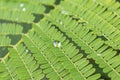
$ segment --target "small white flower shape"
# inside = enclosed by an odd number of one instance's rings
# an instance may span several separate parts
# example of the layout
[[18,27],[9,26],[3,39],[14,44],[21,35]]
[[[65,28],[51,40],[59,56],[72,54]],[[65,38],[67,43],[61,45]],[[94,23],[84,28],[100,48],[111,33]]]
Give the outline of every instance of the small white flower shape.
[[54,41],[53,43],[54,47],[56,47],[60,48],[61,46],[61,42],[59,41]]

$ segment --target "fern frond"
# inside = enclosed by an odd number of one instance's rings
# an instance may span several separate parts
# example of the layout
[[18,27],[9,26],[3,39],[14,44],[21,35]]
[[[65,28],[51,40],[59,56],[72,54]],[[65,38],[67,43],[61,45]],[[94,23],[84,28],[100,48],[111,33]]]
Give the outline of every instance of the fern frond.
[[[72,76],[71,77],[69,75],[68,79],[70,77],[70,79],[74,79],[78,80],[81,79],[85,80],[89,79],[88,80],[92,78],[96,79],[100,77],[100,75],[99,74],[93,75],[92,75],[95,71],[95,69],[91,66],[87,63],[89,63],[85,58],[81,58],[82,56],[82,54],[78,54],[77,52],[78,52],[72,45],[68,44],[65,44],[69,41],[65,42],[67,41],[63,38],[62,39],[62,34],[61,34],[54,28],[50,28],[47,24],[43,22],[43,24],[41,21],[39,28],[37,27],[38,26],[34,27],[37,32],[40,35],[38,36],[42,35],[40,39],[36,38],[39,37],[35,35],[29,38],[29,39],[31,38],[32,39],[36,39],[33,41],[39,41],[37,40],[42,40],[43,37],[43,41],[44,40],[48,40],[43,42],[41,41],[40,41],[39,44],[41,43],[40,42],[44,43],[45,43],[46,47],[45,48],[47,48],[43,51],[42,52],[44,53],[41,53],[47,57],[48,56],[50,57],[51,60],[51,58],[52,57],[56,58],[54,57],[57,56],[56,59],[58,58],[58,60],[56,60],[61,62],[59,63],[63,66],[63,70],[69,69],[70,72],[68,73]],[[54,39],[59,39],[61,41],[62,45],[60,49],[56,49],[53,45],[52,47],[53,43],[52,45]],[[85,67],[89,66],[89,69],[84,72],[84,68],[83,67],[87,68]],[[48,52],[50,53],[45,54],[44,52],[48,51],[49,49],[52,50]],[[61,76],[60,80],[61,79],[63,78],[63,80],[64,80],[64,78],[64,77],[60,75]],[[69,52],[69,48],[72,51],[74,52]],[[79,74],[81,75],[76,75],[76,76],[73,74]],[[90,72],[91,73],[86,73],[86,71]],[[44,49],[44,46],[42,44],[41,48],[42,46]],[[74,70],[76,72],[71,72]],[[23,42],[29,41],[27,39],[26,41]],[[49,32],[47,31],[49,28]],[[32,35],[34,34],[31,34],[28,36]],[[51,34],[56,33],[53,35]],[[38,44],[38,43],[36,43],[37,46]],[[55,56],[51,56],[53,55],[54,54]],[[44,28],[43,26],[44,24]],[[27,42],[29,43],[31,42]],[[54,63],[53,61],[52,63]],[[83,69],[83,73],[82,71]],[[59,72],[58,74],[60,74]],[[66,41],[63,41],[64,40]],[[54,52],[51,52],[52,51]],[[54,68],[54,65],[53,66]]]
[[120,12],[119,8],[120,8],[119,4],[120,4],[118,0],[72,0],[74,1],[68,0],[0,0],[0,80],[58,80],[104,80],[119,80],[120,78],[120,32]]
[[12,11],[4,9],[0,9],[0,19],[2,20],[6,20],[10,21],[8,20],[19,22],[24,22],[28,23],[32,22],[34,18],[32,14],[28,12],[27,13],[23,12],[16,11]]
[[[51,44],[47,45],[49,42],[50,40],[51,42],[51,39],[47,38],[49,39],[48,42],[43,42],[41,41],[38,43],[40,44],[35,44],[35,43],[32,45],[36,45],[40,46],[41,43],[40,42],[45,43],[44,46],[42,44],[43,49],[46,49],[41,51],[43,52],[40,52],[40,54],[36,53],[35,56],[36,54],[35,58],[36,57],[40,56],[41,57],[40,55],[42,54],[43,56],[47,61],[48,62],[51,64],[51,59],[54,58],[52,62],[53,63],[56,63],[53,65],[52,63],[52,66],[51,66],[54,70],[54,71],[55,73],[51,73],[48,73],[47,77],[51,79],[49,80],[61,79],[65,80],[64,79],[64,75],[61,73],[64,72],[64,74],[71,74],[71,76],[68,75],[68,78],[73,79],[71,78],[76,79],[81,79],[85,80],[88,78],[85,78],[89,76],[89,77],[89,78],[93,76],[90,76],[90,75],[94,73],[94,71],[93,69],[93,73],[89,73],[87,76],[87,74],[83,75],[85,73],[80,72],[79,69],[81,69],[85,66],[88,65],[88,60],[87,62],[84,58],[83,61],[87,63],[86,64],[76,70],[78,64],[79,67],[81,63],[82,65],[82,59],[80,63],[80,61],[78,62],[77,63],[76,61],[73,57],[73,61],[75,61],[76,63],[75,64],[68,59],[71,59],[66,56],[63,55],[67,53],[68,54],[70,53],[68,52],[67,52],[63,54],[63,51],[61,51],[58,49],[54,50],[54,51],[53,53],[52,49],[55,48],[53,45],[51,49],[50,47],[50,45]],[[35,40],[31,42],[35,42],[34,41],[38,42],[38,40],[43,40],[42,39],[42,38],[39,39],[37,38],[38,36],[35,37],[35,35],[31,37],[28,39],[32,39]],[[60,65],[59,66],[61,65],[62,70],[63,70],[62,72],[59,72],[59,69],[57,69],[56,65]],[[75,73],[77,73],[81,74],[79,75],[73,76],[74,73],[72,71],[71,73],[71,68],[72,70],[75,69]],[[44,67],[41,66],[41,68],[45,69],[46,68],[48,67],[48,69],[50,65],[46,65],[46,66],[45,68],[45,64],[46,63],[42,64]],[[54,77],[56,72],[57,75],[60,77],[56,78],[58,77],[54,78],[56,79],[52,78],[52,74],[53,76],[54,74]],[[40,30],[40,35],[44,36],[43,35]],[[54,31],[51,32],[57,32],[53,30],[55,29],[50,29]],[[82,57],[81,55],[77,55],[79,56],[78,60],[80,57],[80,56]],[[27,39],[26,41],[23,42],[27,42],[29,43]],[[57,63],[55,59],[57,59],[58,62]],[[99,78],[99,76],[98,76],[94,78]],[[29,36],[33,35],[34,34],[30,34]],[[34,48],[32,49],[33,51],[33,52],[36,50],[33,50]],[[41,48],[38,48],[38,50],[41,49]],[[51,51],[47,51],[50,49]],[[67,70],[68,68],[70,71]],[[45,34],[44,38],[46,36]],[[52,41],[53,42],[52,40],[51,45],[52,45]],[[47,46],[45,47],[44,47],[45,45]],[[75,52],[74,56],[76,54]],[[41,62],[40,59],[39,61]],[[44,62],[46,61],[41,61]],[[38,30],[37,28],[36,30]],[[68,44],[67,46],[69,46]],[[63,69],[62,67],[63,65]],[[66,69],[67,71],[66,73]],[[51,76],[49,76],[50,74]],[[36,47],[37,49],[37,46]],[[59,62],[60,60],[60,63]],[[61,68],[60,70],[61,71]],[[46,73],[46,70],[45,71]]]
[[[50,18],[49,21],[52,21],[54,18],[54,21],[50,23],[56,24],[56,26],[58,26],[62,31],[66,32],[67,35],[73,38],[71,39],[76,42],[83,50],[85,50],[86,53],[91,55],[93,55],[89,57],[92,58],[96,61],[97,65],[98,63],[102,69],[103,67],[103,71],[104,70],[109,70],[106,72],[106,71],[104,72],[106,73],[108,73],[109,71],[113,71],[117,76],[109,76],[111,77],[115,78],[113,77],[119,78],[120,76],[119,71],[118,73],[116,69],[115,68],[120,64],[118,63],[116,63],[117,66],[111,66],[111,65],[108,60],[112,59],[113,57],[118,56],[115,54],[117,53],[112,50],[114,49],[110,49],[106,50],[106,49],[108,46],[106,48],[106,45],[104,45],[104,41],[102,41],[102,40],[98,38],[87,29],[85,27],[87,26],[83,26],[78,24],[78,25],[73,27],[73,26],[75,23],[73,21],[69,20],[69,18],[62,15],[58,13],[53,13],[51,14],[55,16],[59,15],[59,17],[55,17],[55,20],[54,17]],[[61,20],[62,22],[62,24],[58,21]],[[66,24],[65,21],[68,21]],[[100,65],[105,65],[103,66]],[[102,52],[101,50],[102,48]],[[119,62],[119,60],[117,61]],[[56,23],[53,23],[54,22]]]
[[16,35],[22,33],[23,27],[17,24],[0,24],[0,35],[10,35],[10,34],[14,35],[15,34]]
[[53,4],[57,1],[55,0],[35,0],[35,2],[32,1],[34,0],[18,0],[20,1],[13,0],[13,2],[23,2],[29,4],[36,4],[34,5],[38,4],[42,4],[51,5],[55,5]]
[[[34,56],[37,61],[38,59],[39,64],[41,65],[40,68],[44,70],[43,72],[45,73],[48,78],[50,78],[50,80],[52,80],[57,79],[58,80],[62,78],[60,76],[57,71],[56,73],[57,70],[56,67],[53,67],[53,62],[55,61],[53,61],[51,63],[51,57],[53,57],[53,59],[54,60],[54,58],[57,59],[56,56],[53,55],[45,51],[49,51],[45,49],[47,48],[43,45],[46,45],[44,43],[40,38],[40,37],[33,32],[28,32],[30,33],[26,34],[26,37],[24,34],[23,39],[24,42],[28,47],[34,54],[33,56]],[[61,66],[60,64],[57,65]],[[61,68],[63,70],[62,66]]]
[[[11,49],[10,47],[9,51],[9,55],[10,59],[12,62],[15,68],[16,72],[16,77],[18,77],[18,79],[23,80],[30,80],[28,79],[33,80],[35,80],[33,79],[39,80],[43,78],[44,76],[42,73],[41,69],[39,69],[39,64],[36,64],[38,63],[34,60],[34,56],[33,58],[32,55],[28,53],[28,50],[26,49],[25,48],[22,44],[15,46]],[[14,53],[16,54],[13,54]]]
[[[68,2],[68,1],[65,2],[65,1],[61,4],[61,6],[58,8],[59,9],[61,8],[61,11],[64,10],[66,11],[69,12],[69,15],[77,15],[79,18],[82,18],[85,19],[89,24],[92,25],[93,29],[92,29],[94,31],[94,29],[97,29],[97,32],[99,32],[100,33],[99,36],[104,36],[108,40],[108,42],[106,41],[106,44],[110,45],[110,46],[112,46],[113,48],[118,49],[120,48],[120,44],[119,44],[120,42],[119,42],[120,41],[120,38],[119,37],[120,37],[120,30],[119,30],[119,27],[114,27],[119,25],[119,22],[120,22],[119,16],[117,16],[113,14],[114,15],[114,18],[116,16],[115,22],[116,21],[117,24],[114,25],[112,24],[113,22],[109,21],[109,20],[111,20],[111,15],[112,13],[111,12],[104,12],[105,9],[104,7],[102,8],[101,7],[99,8],[99,6],[93,3],[92,1],[90,1],[91,3],[88,3],[89,1],[86,0],[86,1],[81,1],[81,3],[79,2],[79,4],[83,4],[78,7],[77,6],[78,3],[73,3],[73,2],[71,2],[70,1]],[[89,5],[89,4],[93,4],[95,7],[90,7],[91,5]],[[90,8],[88,8],[86,7],[87,3],[88,3],[88,7],[90,7]],[[115,35],[110,37],[110,35],[114,34]],[[70,9],[69,6],[72,5]],[[74,12],[72,10],[76,10]],[[66,6],[65,4],[67,4]],[[115,38],[118,37],[118,38]],[[65,6],[63,7],[63,6]],[[102,11],[100,12],[100,11]],[[108,18],[106,19],[106,18]],[[116,20],[116,19],[118,19]],[[103,27],[103,26],[105,26]],[[69,3],[70,2],[70,3]],[[96,5],[96,6],[95,5]],[[98,7],[97,6],[98,6]],[[76,7],[77,7],[77,8]],[[61,12],[62,13],[62,12]],[[110,17],[109,16],[110,16]],[[107,20],[108,20],[108,21]],[[111,23],[110,22],[111,22]],[[118,28],[118,29],[117,28]]]
[[0,38],[0,47],[4,47],[2,46],[6,47],[4,46],[10,46],[11,40],[9,37],[1,35]]
[[49,5],[53,5],[54,4],[56,0],[38,0],[40,3]]
[[95,1],[95,2],[104,6],[110,11],[112,11],[116,13],[116,14],[120,16],[120,13],[118,9],[119,9],[120,3],[118,2],[115,1],[117,0],[104,0],[106,1],[98,0],[100,1]]
[[[44,71],[43,72],[47,75],[45,76],[51,80],[60,80],[58,79],[63,80],[59,73],[61,70],[64,70],[64,68],[60,63],[59,61],[58,63],[57,56],[56,57],[54,53],[53,55],[51,50],[50,53],[47,49],[46,51],[46,46],[43,45],[45,45],[43,41],[42,43],[42,40],[38,38],[39,37],[34,34],[29,33],[31,34],[28,35],[28,39],[27,37],[23,37],[24,41],[26,45],[30,45],[28,44],[29,42],[34,46],[29,46],[28,49],[29,47],[34,54],[35,59],[39,61],[38,62],[42,65],[40,66]],[[67,71],[64,73],[68,73],[68,69]],[[61,68],[58,67],[59,65],[60,67]],[[30,39],[32,40],[29,40]]]
[[3,80],[18,80],[17,76],[16,78],[17,72],[16,74],[15,68],[12,62],[11,63],[11,59],[10,61],[8,57],[6,59],[2,59],[1,58],[2,62],[0,62],[0,79]]
[[[22,13],[26,13],[26,12],[30,14],[31,13],[43,14],[45,10],[45,7],[40,4],[35,4],[29,3],[29,4],[25,2],[13,2],[15,1],[7,2],[3,1],[2,3],[1,1],[0,7],[1,5],[0,9],[10,10],[13,11],[17,11]],[[28,1],[29,1],[30,0],[28,0]],[[39,7],[39,8],[38,9],[38,7]],[[23,14],[23,16],[24,16],[24,15]]]

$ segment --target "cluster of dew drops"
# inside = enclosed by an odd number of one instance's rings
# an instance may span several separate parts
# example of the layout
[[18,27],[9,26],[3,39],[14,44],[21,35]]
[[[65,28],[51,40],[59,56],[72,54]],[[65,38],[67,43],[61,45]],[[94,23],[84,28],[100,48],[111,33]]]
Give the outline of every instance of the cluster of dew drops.
[[[54,47],[60,48],[61,46],[61,42],[56,40],[53,42]],[[24,8],[24,3],[20,3],[20,7],[21,7],[23,12],[27,11],[26,10],[25,6]],[[61,24],[63,23],[61,22],[60,20]],[[27,52],[28,52],[28,51],[27,50]]]
[[24,8],[24,3],[20,3],[20,7],[23,9],[21,10],[25,12],[26,10],[25,6]]
[[[19,6],[21,9],[22,7],[22,11],[25,12],[26,10],[25,6],[24,8],[24,3],[20,3]],[[16,20],[19,20],[19,18],[16,18]]]

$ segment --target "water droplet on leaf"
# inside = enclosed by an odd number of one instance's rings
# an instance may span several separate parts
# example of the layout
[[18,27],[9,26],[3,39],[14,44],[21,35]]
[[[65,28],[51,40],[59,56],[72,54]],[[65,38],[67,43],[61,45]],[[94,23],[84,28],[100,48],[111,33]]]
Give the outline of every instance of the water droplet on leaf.
[[20,7],[23,7],[25,5],[22,3],[21,2]]
[[56,40],[53,42],[54,47],[56,47],[60,48],[61,46],[61,42]]
[[22,8],[22,12],[23,10],[25,13],[26,9],[27,8]]

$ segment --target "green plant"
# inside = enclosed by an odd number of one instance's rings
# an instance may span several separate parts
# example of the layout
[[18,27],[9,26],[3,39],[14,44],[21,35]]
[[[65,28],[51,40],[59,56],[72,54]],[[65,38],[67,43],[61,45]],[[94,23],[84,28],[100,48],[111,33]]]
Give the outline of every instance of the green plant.
[[120,78],[120,21],[120,5],[119,0],[61,0],[0,0],[0,80],[119,80]]

